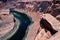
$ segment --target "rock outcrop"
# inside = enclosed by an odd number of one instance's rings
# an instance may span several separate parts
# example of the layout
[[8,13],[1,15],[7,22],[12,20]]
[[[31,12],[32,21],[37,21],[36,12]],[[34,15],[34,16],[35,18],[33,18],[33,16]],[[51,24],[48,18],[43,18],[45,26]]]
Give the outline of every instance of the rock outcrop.
[[12,30],[14,27],[14,19],[12,18],[14,18],[12,14],[11,14],[7,11],[6,10],[4,14],[3,12],[5,11],[2,11],[1,15],[0,13],[0,37],[2,37]]

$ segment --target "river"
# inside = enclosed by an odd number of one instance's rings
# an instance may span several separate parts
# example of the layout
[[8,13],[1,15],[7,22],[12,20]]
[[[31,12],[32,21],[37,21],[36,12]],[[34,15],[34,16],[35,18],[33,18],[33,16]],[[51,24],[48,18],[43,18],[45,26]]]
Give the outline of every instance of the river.
[[8,39],[11,40],[22,40],[24,38],[25,34],[25,33],[27,29],[31,23],[32,22],[28,16],[24,13],[19,12],[14,10],[11,10],[11,11],[15,18],[19,20],[20,25],[18,26],[19,28],[15,34],[10,38]]

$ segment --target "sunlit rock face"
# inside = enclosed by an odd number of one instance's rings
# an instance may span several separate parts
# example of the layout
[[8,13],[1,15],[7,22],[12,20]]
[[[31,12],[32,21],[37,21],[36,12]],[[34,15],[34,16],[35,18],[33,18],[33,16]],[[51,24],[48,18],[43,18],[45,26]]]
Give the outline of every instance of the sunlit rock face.
[[1,13],[3,14],[0,14],[0,37],[3,37],[4,36],[13,29],[14,25],[14,21],[13,17],[14,19],[13,15],[7,12],[5,14]]
[[6,14],[9,14],[9,9],[1,9],[0,11],[0,15],[4,14],[8,15]]

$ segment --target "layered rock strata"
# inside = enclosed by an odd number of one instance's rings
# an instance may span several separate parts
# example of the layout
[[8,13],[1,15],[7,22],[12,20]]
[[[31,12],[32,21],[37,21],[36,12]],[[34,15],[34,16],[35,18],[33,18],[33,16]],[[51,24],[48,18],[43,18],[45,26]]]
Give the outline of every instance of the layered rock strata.
[[14,20],[13,17],[14,19],[13,15],[8,12],[5,11],[6,13],[2,13],[5,12],[3,10],[2,12],[0,15],[0,37],[2,37],[9,32],[14,28]]

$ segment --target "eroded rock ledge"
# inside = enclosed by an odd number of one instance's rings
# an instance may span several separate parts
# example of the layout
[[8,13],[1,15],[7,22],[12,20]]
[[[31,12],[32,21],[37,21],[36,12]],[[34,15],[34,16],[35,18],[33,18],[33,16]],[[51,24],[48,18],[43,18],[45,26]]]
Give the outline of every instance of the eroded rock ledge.
[[14,19],[12,18],[14,18],[12,14],[8,12],[10,11],[8,9],[6,10],[2,9],[4,10],[1,10],[0,15],[0,37],[2,37],[13,29],[14,25]]

